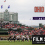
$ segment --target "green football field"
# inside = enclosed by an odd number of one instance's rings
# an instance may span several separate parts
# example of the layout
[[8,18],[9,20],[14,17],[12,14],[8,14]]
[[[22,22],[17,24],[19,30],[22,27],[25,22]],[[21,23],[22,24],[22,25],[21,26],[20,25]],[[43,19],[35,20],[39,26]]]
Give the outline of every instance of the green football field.
[[13,42],[6,41],[2,40],[4,41],[0,41],[0,45],[32,45],[32,43],[30,42],[26,42],[28,41],[23,42],[19,41],[21,42],[17,41],[18,42],[11,41]]
[[32,44],[32,42],[26,42],[28,41],[22,42],[18,42],[20,41],[14,42],[15,41],[10,42],[6,40],[7,41],[2,40],[4,41],[0,41],[0,45],[45,45],[45,44]]

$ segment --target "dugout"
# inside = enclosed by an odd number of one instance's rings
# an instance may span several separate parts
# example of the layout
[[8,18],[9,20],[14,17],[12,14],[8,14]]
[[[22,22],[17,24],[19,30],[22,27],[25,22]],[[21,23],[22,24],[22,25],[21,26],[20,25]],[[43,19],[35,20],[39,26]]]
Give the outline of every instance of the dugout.
[[0,32],[0,35],[8,35],[8,32]]
[[0,35],[8,35],[8,30],[6,29],[0,29]]

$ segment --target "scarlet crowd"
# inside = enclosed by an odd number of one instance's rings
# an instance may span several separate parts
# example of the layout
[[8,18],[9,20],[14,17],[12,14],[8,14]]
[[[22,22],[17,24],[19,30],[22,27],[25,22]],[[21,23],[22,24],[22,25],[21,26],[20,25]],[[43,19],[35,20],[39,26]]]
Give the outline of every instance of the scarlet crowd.
[[0,29],[1,27],[4,28],[28,28],[30,27],[21,26],[17,24],[13,24],[7,23],[2,23],[4,24],[0,24]]
[[17,35],[45,35],[45,30],[42,29],[44,28],[39,28],[41,29],[29,30],[24,30],[21,32],[12,31],[8,32],[11,36],[12,35],[15,33]]
[[[17,24],[13,24],[7,23],[6,24],[4,23],[0,25],[0,29],[1,27],[4,28],[9,28],[7,29],[12,28],[21,28],[22,29],[23,28],[22,32],[14,31],[7,32],[10,34],[8,35],[13,35],[14,32],[16,35],[45,35],[45,30],[42,28],[41,27],[36,29],[30,30],[27,29],[31,27],[21,26]],[[23,29],[28,28],[25,30]]]

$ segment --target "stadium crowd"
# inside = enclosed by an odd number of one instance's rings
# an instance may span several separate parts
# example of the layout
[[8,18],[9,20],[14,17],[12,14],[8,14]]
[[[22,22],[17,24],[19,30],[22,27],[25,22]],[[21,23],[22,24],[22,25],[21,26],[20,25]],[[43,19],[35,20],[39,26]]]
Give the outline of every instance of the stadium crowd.
[[12,22],[12,24],[8,23],[4,23],[0,24],[0,29],[1,27],[4,28],[30,28],[28,27],[21,26],[17,24],[13,24]]
[[45,35],[45,30],[42,29],[44,28],[39,28],[41,29],[29,30],[24,30],[21,32],[12,31],[8,32],[11,36],[12,35],[15,33],[17,35]]
[[[0,29],[1,27],[4,28],[9,28],[7,29],[12,28],[19,28],[23,29],[22,32],[14,31],[10,30],[12,31],[8,31],[9,35],[13,35],[14,32],[16,35],[45,35],[45,30],[42,28],[41,27],[36,29],[34,28],[33,30],[29,30],[27,29],[31,27],[29,27],[21,26],[17,24],[12,24],[8,23],[4,23],[0,25]],[[26,31],[25,29],[26,27]]]

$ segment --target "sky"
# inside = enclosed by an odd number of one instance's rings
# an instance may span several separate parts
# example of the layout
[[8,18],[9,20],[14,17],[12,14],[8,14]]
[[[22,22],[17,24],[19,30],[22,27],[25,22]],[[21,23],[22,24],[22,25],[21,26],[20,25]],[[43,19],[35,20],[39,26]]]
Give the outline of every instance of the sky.
[[[44,10],[43,14],[42,12],[40,13],[35,13],[34,11],[34,7],[37,6],[43,6],[44,8],[45,9],[45,0],[6,0],[6,3],[5,1],[4,3],[5,0],[0,0],[0,6],[3,5],[3,9],[0,8],[0,12],[4,12],[7,8],[8,10],[10,12],[17,12],[18,14],[18,21],[21,23],[29,26],[34,25],[39,25],[39,23],[45,24],[45,20],[32,20],[32,17],[45,17],[45,10]],[[9,10],[7,7],[8,7],[9,4],[10,6]]]

